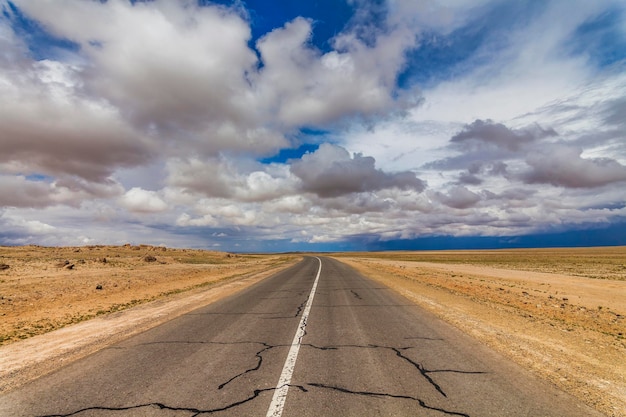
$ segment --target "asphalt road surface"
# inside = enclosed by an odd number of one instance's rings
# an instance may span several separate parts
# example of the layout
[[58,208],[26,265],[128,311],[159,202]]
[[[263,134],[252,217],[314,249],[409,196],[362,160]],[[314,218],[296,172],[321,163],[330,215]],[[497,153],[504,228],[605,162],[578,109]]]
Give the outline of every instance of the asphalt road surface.
[[329,258],[307,257],[300,263],[239,293],[100,351],[0,397],[0,416],[69,416],[92,417],[150,416],[169,417],[198,416],[522,416],[597,416],[601,415],[562,392],[535,378],[467,336],[379,284],[360,275],[344,264]]

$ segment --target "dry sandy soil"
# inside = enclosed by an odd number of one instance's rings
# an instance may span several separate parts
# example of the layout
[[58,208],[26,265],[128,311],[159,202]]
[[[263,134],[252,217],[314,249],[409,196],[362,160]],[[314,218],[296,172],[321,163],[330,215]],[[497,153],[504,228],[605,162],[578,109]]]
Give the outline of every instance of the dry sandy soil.
[[127,245],[122,247],[106,246],[95,246],[71,248],[48,248],[36,246],[12,247],[0,247],[0,393],[10,390],[36,377],[54,370],[66,363],[87,355],[105,346],[164,322],[253,284],[279,270],[297,262],[301,257],[290,255],[236,255],[218,252]]
[[[387,285],[529,369],[609,416],[626,417],[626,247],[606,248],[529,250],[364,253],[338,254],[334,256]],[[144,246],[59,248],[28,247],[0,248],[0,345],[0,393],[98,349],[239,290],[300,259],[294,255],[233,255],[225,253]]]
[[344,254],[336,256],[368,276],[387,285],[515,361],[609,416],[626,417],[626,247],[607,248],[520,250],[415,252]]

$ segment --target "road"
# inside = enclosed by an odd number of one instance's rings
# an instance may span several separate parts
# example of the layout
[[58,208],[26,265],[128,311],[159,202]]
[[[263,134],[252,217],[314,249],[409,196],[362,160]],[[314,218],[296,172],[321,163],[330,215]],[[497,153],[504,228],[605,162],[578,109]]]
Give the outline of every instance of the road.
[[602,416],[564,393],[537,379],[474,340],[393,292],[334,259],[307,257],[300,263],[238,293],[98,352],[0,397],[0,416],[69,416],[92,417],[151,416],[168,417],[199,416],[496,416]]

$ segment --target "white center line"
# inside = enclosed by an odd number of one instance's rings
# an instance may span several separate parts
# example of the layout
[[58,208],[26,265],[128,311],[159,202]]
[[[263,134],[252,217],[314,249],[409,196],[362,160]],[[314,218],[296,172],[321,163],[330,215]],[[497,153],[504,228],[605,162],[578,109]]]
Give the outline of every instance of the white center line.
[[266,417],[280,417],[282,414],[288,391],[302,339],[304,336],[308,317],[316,290],[318,283],[322,267],[321,259],[316,257],[319,262],[319,268],[308,299],[302,314],[301,320],[291,345],[288,355],[278,382],[270,405]]

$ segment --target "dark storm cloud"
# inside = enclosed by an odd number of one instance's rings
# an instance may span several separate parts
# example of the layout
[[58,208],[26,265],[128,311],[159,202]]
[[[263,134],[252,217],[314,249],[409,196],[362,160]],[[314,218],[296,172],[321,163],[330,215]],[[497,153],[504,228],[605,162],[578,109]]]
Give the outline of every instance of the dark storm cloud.
[[[451,137],[448,147],[449,150],[459,154],[425,164],[423,168],[427,169],[446,170],[473,169],[472,167],[491,165],[490,175],[505,175],[506,165],[503,161],[512,158],[520,158],[534,145],[546,138],[557,136],[556,130],[550,128],[545,129],[536,124],[520,129],[512,129],[500,123],[496,123],[491,120],[477,120],[470,124],[466,124],[460,132]],[[478,176],[479,170],[460,175],[459,181],[464,184],[479,184],[481,180]]]
[[24,177],[0,176],[0,189],[3,191],[0,194],[0,207],[29,207],[40,208],[45,207],[54,203],[53,199],[51,195],[54,191],[50,185],[42,182],[33,182],[27,181]]
[[526,183],[543,183],[570,188],[586,188],[599,187],[613,183],[626,181],[626,167],[615,160],[610,158],[582,158],[582,149],[559,145],[555,145],[538,152],[530,154],[526,160],[531,169],[522,177]]
[[479,175],[483,169],[482,165],[477,162],[476,163],[472,163],[466,172],[462,172],[459,176],[459,180],[458,180],[460,184],[475,185],[480,185],[483,181],[479,176]]
[[479,185],[483,183],[482,179],[476,175],[470,172],[464,172],[459,175],[459,179],[458,180],[460,184],[473,185]]
[[495,123],[491,120],[476,120],[471,124],[464,126],[463,130],[451,138],[451,142],[459,145],[465,149],[471,149],[477,147],[484,147],[484,145],[491,145],[514,152],[519,150],[525,145],[531,143],[540,138],[558,135],[553,129],[544,129],[537,125],[525,129],[517,130],[511,129],[500,123]]
[[437,199],[443,204],[450,207],[458,209],[464,209],[472,207],[481,200],[480,196],[464,187],[458,186],[451,189],[445,194],[439,192],[435,194]]
[[9,71],[0,66],[0,148],[0,163],[15,166],[21,173],[44,173],[48,175],[72,175],[89,181],[103,183],[116,169],[140,165],[150,160],[155,152],[147,136],[137,132],[119,119],[119,113],[103,101],[91,100],[84,97],[75,85],[73,70],[50,62],[37,63],[31,62],[18,71]]
[[312,192],[321,197],[335,197],[353,193],[368,192],[391,188],[397,188],[405,190],[410,189],[420,192],[424,190],[426,184],[412,172],[408,171],[393,173],[388,173],[376,168],[374,158],[356,154],[352,156],[343,148],[325,143],[314,153],[304,155],[301,160],[293,163],[291,167],[291,172],[302,180],[302,191]]

